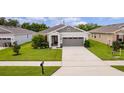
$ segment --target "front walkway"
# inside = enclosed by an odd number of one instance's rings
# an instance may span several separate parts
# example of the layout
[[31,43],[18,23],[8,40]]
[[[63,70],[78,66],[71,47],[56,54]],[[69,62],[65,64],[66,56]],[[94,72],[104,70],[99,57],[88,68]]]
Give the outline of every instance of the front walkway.
[[124,73],[120,71],[115,69],[115,68],[110,67],[110,66],[111,65],[107,64],[97,57],[92,53],[90,51],[83,47],[63,47],[62,63],[62,67],[52,75],[55,76],[81,76],[88,75],[88,76],[90,75],[107,76],[105,75],[109,76],[124,75]]

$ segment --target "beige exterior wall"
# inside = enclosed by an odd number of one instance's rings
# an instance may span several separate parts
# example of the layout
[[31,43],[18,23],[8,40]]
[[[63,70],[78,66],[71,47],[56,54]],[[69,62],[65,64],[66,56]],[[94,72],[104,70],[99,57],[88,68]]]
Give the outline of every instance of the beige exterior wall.
[[99,33],[101,34],[97,33],[91,33],[89,36],[89,38],[100,42],[104,43],[108,45],[112,45],[112,42],[116,40],[116,35],[112,34],[105,34]]

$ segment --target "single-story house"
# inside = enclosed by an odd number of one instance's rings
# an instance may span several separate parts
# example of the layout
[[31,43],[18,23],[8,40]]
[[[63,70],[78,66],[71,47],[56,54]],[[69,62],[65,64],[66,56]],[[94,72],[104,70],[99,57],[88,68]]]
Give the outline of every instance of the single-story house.
[[99,27],[101,28],[92,29],[94,30],[88,31],[92,34],[89,35],[89,39],[90,38],[97,41],[104,43],[111,46],[113,41],[115,41],[119,40],[124,42],[124,23],[118,23],[120,24],[115,24]]
[[82,46],[85,40],[88,39],[88,32],[85,31],[75,27],[69,26],[62,24],[58,24],[60,25],[57,25],[46,30],[42,31],[41,30],[38,34],[46,35],[47,36],[47,40],[49,44],[49,47],[55,47],[70,46]]
[[35,33],[35,32],[18,27],[6,26],[4,26],[0,25],[0,47],[8,47],[12,45],[13,43],[13,42],[17,41],[18,44],[21,44],[26,42],[31,41],[32,37]]

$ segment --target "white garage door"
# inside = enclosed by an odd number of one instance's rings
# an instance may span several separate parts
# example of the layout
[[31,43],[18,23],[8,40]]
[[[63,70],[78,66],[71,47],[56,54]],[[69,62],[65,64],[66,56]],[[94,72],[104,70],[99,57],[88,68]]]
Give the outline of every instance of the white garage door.
[[83,44],[84,38],[82,37],[64,37],[63,40],[63,46],[82,46]]
[[11,46],[11,38],[0,38],[0,47],[7,47]]

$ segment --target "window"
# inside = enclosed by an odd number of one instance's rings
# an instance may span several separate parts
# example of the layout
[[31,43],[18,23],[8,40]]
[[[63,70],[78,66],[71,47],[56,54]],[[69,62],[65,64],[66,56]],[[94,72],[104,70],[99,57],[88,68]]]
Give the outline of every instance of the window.
[[6,40],[11,40],[11,38],[7,38]]
[[2,38],[2,40],[6,40],[6,38]]
[[79,39],[77,37],[73,37],[73,39]]
[[83,39],[83,37],[79,37],[79,39]]
[[71,37],[69,37],[69,39],[74,39]]
[[63,39],[67,39],[65,36]]

